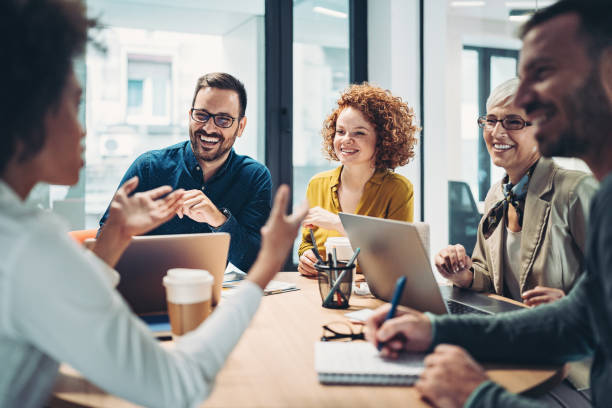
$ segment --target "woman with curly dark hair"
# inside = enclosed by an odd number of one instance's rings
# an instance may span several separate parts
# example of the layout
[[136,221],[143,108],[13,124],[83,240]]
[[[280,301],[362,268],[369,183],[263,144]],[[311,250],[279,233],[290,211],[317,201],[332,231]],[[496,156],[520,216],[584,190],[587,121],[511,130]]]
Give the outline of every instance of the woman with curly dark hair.
[[325,121],[322,133],[324,154],[331,160],[339,161],[341,165],[335,169],[317,174],[310,180],[306,195],[311,208],[303,223],[302,241],[298,251],[300,257],[298,269],[301,274],[311,276],[317,274],[314,265],[316,261],[309,229],[313,228],[319,252],[324,253],[323,245],[328,237],[346,236],[337,213],[344,212],[407,221],[413,221],[413,187],[409,180],[393,171],[396,167],[406,165],[414,155],[414,147],[417,141],[416,134],[419,130],[413,110],[398,97],[393,96],[389,91],[365,83],[351,86],[337,100],[338,106]]

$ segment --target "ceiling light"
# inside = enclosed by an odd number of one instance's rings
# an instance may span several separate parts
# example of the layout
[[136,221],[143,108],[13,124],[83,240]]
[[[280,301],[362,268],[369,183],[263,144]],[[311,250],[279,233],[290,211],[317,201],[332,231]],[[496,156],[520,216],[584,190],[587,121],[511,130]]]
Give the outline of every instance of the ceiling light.
[[347,13],[342,12],[324,7],[317,6],[313,8],[314,12],[322,14],[333,17],[338,18],[346,19],[348,17]]
[[481,0],[480,1],[474,0],[455,0],[451,2],[451,6],[454,7],[480,7],[485,6],[485,1]]

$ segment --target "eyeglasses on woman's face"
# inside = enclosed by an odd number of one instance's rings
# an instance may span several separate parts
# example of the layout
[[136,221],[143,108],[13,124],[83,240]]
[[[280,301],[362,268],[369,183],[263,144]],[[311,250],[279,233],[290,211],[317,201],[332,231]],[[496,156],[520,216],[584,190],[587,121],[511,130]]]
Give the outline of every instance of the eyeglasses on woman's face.
[[478,117],[478,126],[487,130],[493,130],[499,121],[501,123],[502,127],[507,130],[520,130],[527,126],[531,126],[533,124],[524,120],[521,116],[517,115],[509,115],[501,119],[497,119],[497,117],[490,115],[485,116]]

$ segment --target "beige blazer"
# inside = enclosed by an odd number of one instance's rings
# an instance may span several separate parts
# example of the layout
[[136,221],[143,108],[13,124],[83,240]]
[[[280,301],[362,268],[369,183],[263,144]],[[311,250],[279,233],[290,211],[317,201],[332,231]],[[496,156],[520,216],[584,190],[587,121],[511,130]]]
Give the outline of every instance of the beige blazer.
[[[519,284],[521,293],[538,285],[563,289],[567,294],[583,270],[587,222],[590,202],[598,187],[597,180],[583,172],[564,169],[557,166],[551,159],[541,158],[536,166],[528,187],[525,205],[521,238],[520,254],[509,262],[520,262],[521,271]],[[485,215],[479,225],[476,245],[472,255],[474,277],[472,289],[504,295],[504,281],[503,276],[506,215],[487,240],[483,236],[483,222],[491,208],[504,197],[500,180],[489,191],[485,200]]]

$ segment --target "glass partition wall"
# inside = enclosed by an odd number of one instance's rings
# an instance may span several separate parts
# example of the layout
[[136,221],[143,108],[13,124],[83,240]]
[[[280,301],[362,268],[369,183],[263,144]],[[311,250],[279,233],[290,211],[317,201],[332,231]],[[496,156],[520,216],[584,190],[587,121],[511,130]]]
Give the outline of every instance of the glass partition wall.
[[[37,186],[29,201],[60,213],[74,229],[96,227],[125,170],[140,153],[187,139],[188,111],[196,79],[205,72],[228,71],[244,81],[250,99],[247,108],[248,124],[244,134],[236,143],[236,150],[267,164],[274,179],[292,183],[294,205],[303,200],[308,181],[315,173],[335,167],[322,156],[320,129],[340,93],[350,82],[355,50],[367,48],[367,80],[400,95],[415,111],[423,129],[415,159],[397,171],[411,179],[415,193],[415,219],[430,223],[432,255],[450,242],[450,237],[474,235],[483,200],[490,185],[503,176],[503,170],[492,165],[475,119],[485,112],[486,97],[497,84],[516,75],[520,43],[516,37],[521,11],[546,6],[555,1],[380,0],[365,2],[358,0],[294,0],[288,4],[275,0],[233,0],[220,3],[213,0],[125,0],[87,0],[89,14],[100,17],[107,27],[98,36],[107,51],[88,50],[86,57],[75,65],[85,90],[82,118],[87,130],[86,161],[79,184],[73,187]],[[291,21],[290,29],[268,27],[272,39],[284,38],[293,43],[278,57],[285,62],[266,74],[266,14],[291,4],[282,21]],[[280,115],[287,112],[291,121],[268,127],[278,105],[271,105],[266,94],[271,86],[292,92],[288,102],[279,108]],[[350,42],[359,27],[351,27],[351,12],[357,3],[367,15],[367,44]],[[576,160],[558,160],[566,167],[585,169],[584,164]],[[287,81],[271,84],[281,72],[292,72]],[[471,213],[460,217],[450,213],[454,207]],[[288,145],[271,156],[269,146]],[[452,182],[460,183],[456,194],[450,191]]]
[[[336,167],[337,163],[325,159],[322,152],[322,140],[321,131],[324,120],[331,112],[340,94],[349,85],[349,41],[348,0],[294,0],[293,21],[293,196],[293,204],[300,204],[305,198],[306,188],[311,177],[320,172]],[[297,250],[301,239],[299,235],[295,243],[293,262],[298,263]]]
[[90,46],[83,61],[76,65],[85,91],[83,117],[86,128],[86,165],[82,172],[79,184],[73,187],[39,186],[34,198],[42,207],[51,207],[68,221],[72,229],[96,228],[125,171],[135,158],[146,151],[165,147],[188,139],[188,114],[197,78],[208,72],[223,71],[233,74],[245,84],[248,96],[247,112],[248,124],[243,135],[235,144],[236,150],[263,162],[265,102],[264,97],[264,0],[236,0],[220,3],[213,0],[141,1],[87,0],[88,14],[99,18],[105,26],[96,37],[105,48],[102,52]]
[[[473,249],[480,214],[483,210],[484,199],[491,185],[504,176],[504,171],[492,164],[482,137],[482,131],[477,125],[477,117],[486,113],[485,103],[490,91],[504,81],[516,76],[519,52],[521,43],[517,36],[519,25],[528,17],[522,16],[526,11],[551,4],[554,1],[505,1],[499,0],[473,1],[447,0],[434,2],[422,1],[424,20],[424,127],[425,132],[424,179],[425,220],[431,224],[432,256],[449,243],[462,243],[470,253]],[[457,239],[461,236],[460,242],[450,242]]]

